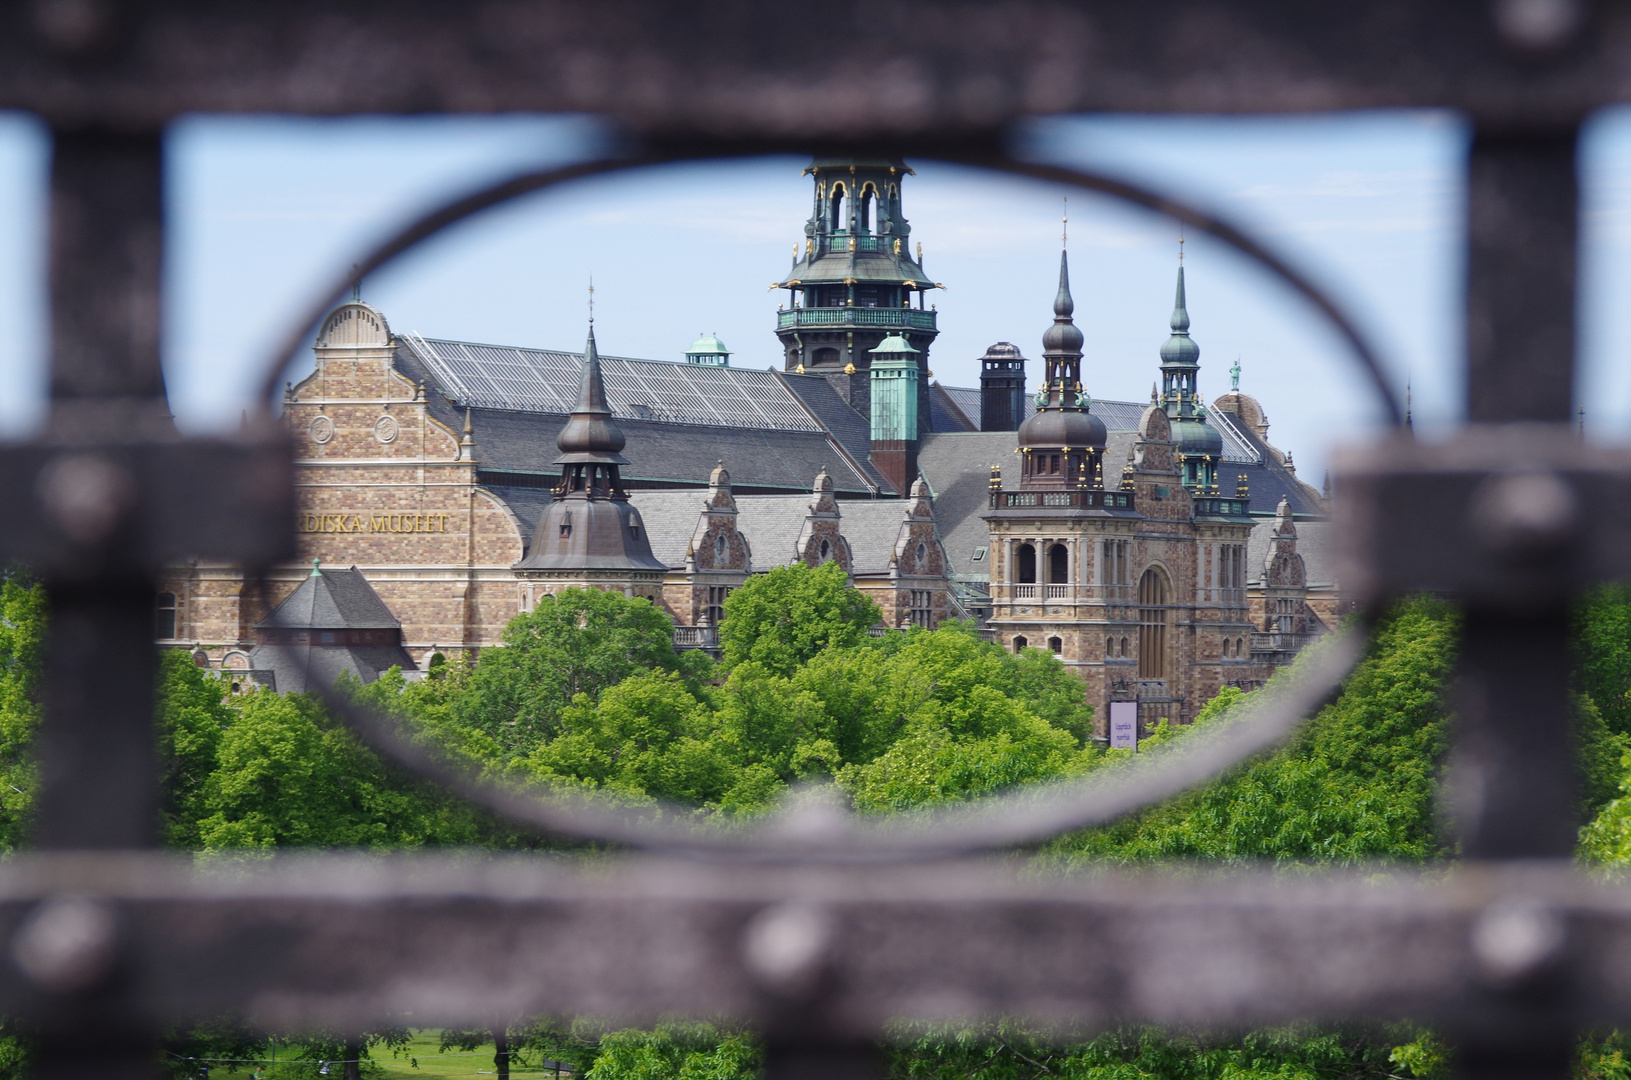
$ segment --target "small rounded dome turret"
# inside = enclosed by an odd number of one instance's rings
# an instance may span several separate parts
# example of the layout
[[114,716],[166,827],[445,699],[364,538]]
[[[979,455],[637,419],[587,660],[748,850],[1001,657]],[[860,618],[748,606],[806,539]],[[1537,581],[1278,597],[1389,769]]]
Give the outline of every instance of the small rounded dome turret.
[[1075,448],[1104,448],[1108,432],[1102,420],[1090,413],[1072,410],[1047,409],[1035,413],[1020,426],[1018,433],[1018,443],[1021,447],[1044,448],[1070,447]]
[[981,359],[996,361],[1023,361],[1024,359],[1018,346],[1005,341],[1001,341],[990,345]]
[[730,354],[728,350],[722,341],[716,335],[704,334],[694,341],[686,352],[690,353]]

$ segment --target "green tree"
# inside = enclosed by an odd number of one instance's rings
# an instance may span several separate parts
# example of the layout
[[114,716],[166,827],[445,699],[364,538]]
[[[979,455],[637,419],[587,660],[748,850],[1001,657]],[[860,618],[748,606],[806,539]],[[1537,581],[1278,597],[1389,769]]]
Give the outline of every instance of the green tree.
[[0,850],[14,851],[26,841],[37,783],[33,746],[41,715],[38,702],[46,605],[43,589],[23,570],[13,565],[0,572]]
[[218,754],[223,735],[236,713],[224,702],[222,682],[194,664],[186,651],[170,649],[160,653],[157,717],[159,730],[162,774],[162,826],[166,845],[191,851],[203,847],[197,824],[206,811],[204,800],[207,783],[218,766]]
[[753,578],[726,597],[719,645],[728,668],[751,660],[759,663],[772,672],[786,677],[826,648],[846,648],[860,644],[880,617],[876,604],[849,585],[847,573],[834,561],[812,568],[801,564],[775,568]]
[[[672,645],[672,621],[648,601],[601,590],[570,588],[540,599],[533,610],[517,616],[505,627],[504,647],[487,650],[451,700],[459,725],[486,735],[507,759],[523,758],[558,730],[562,708],[582,693],[594,702],[604,690],[639,672],[651,670],[680,671],[684,665]],[[445,675],[433,682],[447,682]]]
[[474,843],[481,839],[475,813],[428,784],[390,769],[333,720],[315,697],[258,690],[235,700],[236,718],[220,736],[216,766],[200,789],[196,833],[201,848],[267,850],[284,847],[343,847],[376,849]]
[[1631,735],[1631,585],[1617,583],[1600,587],[1576,605],[1573,621],[1574,668],[1577,688],[1595,705],[1608,729],[1615,734]]
[[[1441,691],[1454,663],[1458,618],[1450,607],[1423,598],[1401,604],[1377,627],[1368,653],[1345,684],[1341,696],[1310,720],[1290,746],[1196,791],[1107,828],[1064,839],[1054,847],[1073,856],[1115,861],[1170,859],[1313,861],[1349,862],[1380,858],[1420,860],[1447,854],[1436,828],[1433,806],[1445,738],[1446,712]],[[1296,678],[1298,665],[1276,677]]]

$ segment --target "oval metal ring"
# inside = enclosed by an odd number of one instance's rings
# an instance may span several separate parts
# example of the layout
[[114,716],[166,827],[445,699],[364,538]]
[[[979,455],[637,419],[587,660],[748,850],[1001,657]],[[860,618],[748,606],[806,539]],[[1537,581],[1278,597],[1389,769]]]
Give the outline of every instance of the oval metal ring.
[[[686,808],[630,810],[589,794],[564,794],[492,782],[405,733],[398,719],[353,702],[317,681],[322,700],[370,746],[387,758],[515,824],[575,839],[742,861],[877,862],[937,858],[1032,844],[1075,830],[1107,823],[1191,789],[1285,740],[1301,720],[1333,697],[1362,655],[1366,633],[1362,624],[1343,631],[1324,646],[1298,678],[1264,688],[1239,716],[1141,761],[1072,781],[1041,785],[968,803],[879,819],[852,816],[820,799],[794,800],[789,810],[746,824],[700,823]],[[1403,414],[1375,351],[1346,314],[1308,279],[1236,226],[1177,199],[1119,179],[1070,168],[1005,159],[959,158],[943,152],[925,157],[1084,188],[1172,217],[1231,246],[1291,286],[1328,319],[1348,345],[1391,427],[1403,426]],[[268,410],[279,381],[329,310],[342,301],[352,283],[460,221],[523,196],[588,177],[731,154],[650,154],[524,173],[467,195],[420,217],[369,253],[311,309],[305,322],[288,337],[268,368],[261,399]]]

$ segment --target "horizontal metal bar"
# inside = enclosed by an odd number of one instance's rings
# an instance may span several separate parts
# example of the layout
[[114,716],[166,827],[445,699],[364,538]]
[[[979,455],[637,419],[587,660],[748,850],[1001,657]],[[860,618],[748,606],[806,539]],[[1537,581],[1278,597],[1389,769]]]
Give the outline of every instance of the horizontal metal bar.
[[[1624,4],[1384,1],[1310,8],[1296,0],[1156,0],[1141,4],[911,0],[880,9],[859,0],[824,5],[817,20],[798,7],[706,1],[682,6],[623,0],[497,0],[475,7],[446,0],[406,0],[384,5],[353,0],[252,0],[221,6],[166,0],[137,4],[39,0],[0,12],[0,108],[32,109],[64,125],[97,121],[155,128],[177,113],[221,110],[320,113],[530,110],[611,114],[646,128],[727,135],[896,136],[908,131],[992,129],[1016,115],[1089,111],[1270,112],[1418,106],[1446,106],[1522,124],[1565,123],[1631,92],[1631,63],[1623,49],[1631,14]],[[829,63],[788,68],[788,45]]]
[[1271,1024],[1298,1019],[1410,1018],[1510,1036],[1544,1025],[1631,1023],[1631,893],[1586,881],[1568,863],[1461,867],[1446,876],[1397,874],[1324,876],[1108,874],[1051,876],[1006,863],[970,861],[907,869],[760,868],[635,859],[583,867],[526,858],[287,858],[200,875],[175,858],[125,853],[21,857],[0,871],[0,1013],[71,1025],[83,1004],[117,987],[126,1023],[166,1024],[235,1011],[268,1028],[363,1029],[389,1019],[472,1025],[543,1012],[649,1019],[663,1013],[730,1014],[788,1029],[791,1015],[817,1038],[874,1038],[890,1020],[1017,1016],[1048,1024],[1091,1027],[1121,1020],[1223,1026]]
[[49,445],[39,444],[0,446],[0,502],[8,511],[0,520],[0,558],[23,560],[51,578],[100,578],[113,573],[155,569],[167,561],[186,556],[232,560],[253,570],[293,556],[295,513],[291,457],[281,429],[237,438],[184,439],[138,444]]
[[1561,604],[1569,593],[1603,581],[1631,579],[1631,453],[1585,443],[1571,424],[1518,423],[1468,426],[1447,441],[1419,441],[1407,435],[1340,451],[1335,470],[1340,496],[1335,505],[1340,563],[1337,575],[1347,596],[1365,603],[1411,591],[1437,591],[1455,594],[1479,605],[1505,609],[1537,609]]

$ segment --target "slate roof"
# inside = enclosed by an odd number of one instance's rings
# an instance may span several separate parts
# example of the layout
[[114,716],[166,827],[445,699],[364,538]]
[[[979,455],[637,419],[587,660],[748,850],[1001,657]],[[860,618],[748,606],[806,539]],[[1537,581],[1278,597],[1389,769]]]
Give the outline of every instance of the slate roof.
[[977,420],[973,420],[964,413],[956,399],[952,398],[937,381],[928,385],[928,399],[932,422],[932,430],[936,432],[957,431],[979,431]]
[[331,685],[343,670],[364,684],[371,683],[393,666],[409,671],[418,670],[409,655],[401,646],[345,646],[256,645],[249,654],[253,678],[279,693],[299,693],[324,685]]
[[[738,514],[737,528],[748,538],[752,553],[754,569],[760,570],[791,563],[802,554],[797,548],[797,540],[804,527],[814,493],[807,493],[801,496],[737,496]],[[847,504],[840,504],[839,509],[843,519],[839,531],[847,533]]]
[[841,532],[850,543],[853,559],[853,572],[858,574],[887,572],[907,509],[913,504],[907,500],[874,500],[876,501],[840,503]]
[[[659,561],[670,567],[684,566],[687,545],[708,502],[708,489],[657,491],[645,490],[631,493],[631,503],[640,513],[653,553]],[[749,541],[756,555],[755,538],[750,535]]]
[[[870,463],[870,424],[868,419],[852,408],[843,399],[824,376],[792,373],[777,373],[782,381],[818,419],[837,443],[843,447],[852,461],[860,465],[867,475],[882,492],[893,493],[893,487]],[[733,484],[740,484],[732,468]]]
[[263,620],[256,624],[256,629],[399,629],[401,625],[361,573],[353,567],[349,569],[319,569],[307,578]]

